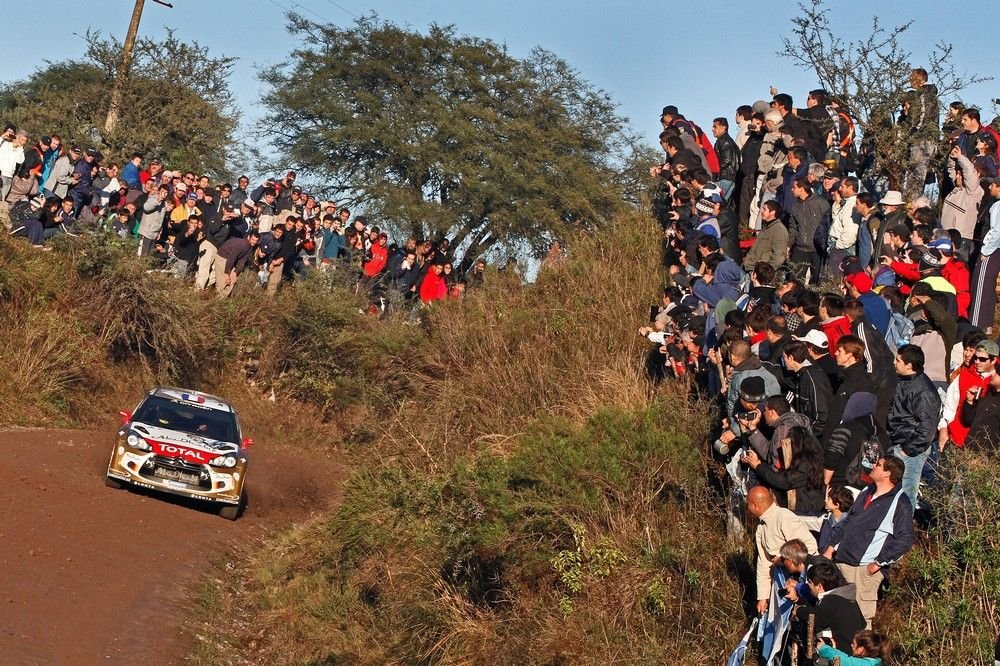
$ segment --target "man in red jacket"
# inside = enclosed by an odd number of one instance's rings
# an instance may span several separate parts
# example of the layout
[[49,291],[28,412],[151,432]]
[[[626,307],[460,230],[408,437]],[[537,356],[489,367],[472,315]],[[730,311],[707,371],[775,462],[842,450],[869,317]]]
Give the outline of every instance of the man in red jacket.
[[431,266],[420,285],[419,294],[421,302],[424,304],[443,299],[447,294],[447,286],[442,276],[443,268],[442,264],[436,263]]
[[374,279],[380,275],[385,268],[388,260],[387,238],[387,234],[383,232],[379,234],[377,242],[372,245],[369,251],[371,256],[369,260],[365,262],[362,269],[364,275],[368,278]]
[[969,269],[965,263],[954,257],[952,242],[948,239],[939,239],[929,243],[928,248],[937,250],[941,253],[940,262],[941,260],[940,276],[954,287],[956,292],[956,297],[957,314],[961,317],[968,318],[971,301]]
[[938,446],[943,452],[949,440],[959,447],[964,447],[970,427],[962,423],[960,414],[963,404],[970,390],[975,390],[977,396],[986,394],[991,380],[996,373],[996,358],[1000,351],[996,342],[988,339],[982,339],[975,346],[967,364],[963,362],[958,375],[948,386],[943,404],[942,413],[938,426],[939,431]]
[[835,349],[839,340],[842,336],[851,334],[851,322],[843,313],[845,303],[843,298],[834,294],[827,294],[821,297],[819,308],[820,327],[829,340],[829,349]]

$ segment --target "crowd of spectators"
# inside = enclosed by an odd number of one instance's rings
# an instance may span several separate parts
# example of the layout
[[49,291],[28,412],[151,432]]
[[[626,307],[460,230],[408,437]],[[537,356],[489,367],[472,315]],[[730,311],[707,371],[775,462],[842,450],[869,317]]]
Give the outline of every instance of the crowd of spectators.
[[[826,656],[880,657],[885,653],[886,637],[870,629],[889,570],[914,544],[915,512],[930,511],[927,490],[942,482],[942,471],[974,450],[993,452],[1000,422],[1000,377],[997,373],[998,344],[994,337],[997,273],[1000,268],[1000,183],[995,132],[980,125],[978,110],[951,107],[948,118],[964,128],[928,143],[939,127],[936,92],[920,69],[913,72],[897,131],[913,131],[905,182],[899,189],[872,190],[881,181],[863,170],[850,117],[824,90],[810,91],[806,108],[796,108],[791,97],[772,89],[773,100],[738,107],[735,117],[739,132],[731,138],[726,117],[712,122],[713,141],[673,105],[662,108],[664,162],[650,169],[661,185],[655,212],[663,228],[663,259],[670,280],[639,334],[652,341],[646,365],[652,379],[686,378],[692,392],[716,402],[721,416],[709,454],[724,467],[729,523],[734,539],[744,535],[747,515],[755,517],[757,612],[768,613],[776,571],[789,580],[780,594],[795,603],[801,634],[810,615]],[[936,180],[940,194],[936,204],[922,193],[928,180]],[[944,159],[941,169],[930,159],[935,153]]]
[[192,283],[197,290],[215,289],[219,297],[228,297],[244,272],[254,276],[242,281],[274,295],[281,284],[313,271],[343,271],[351,282],[370,296],[373,306],[383,310],[391,293],[412,304],[462,297],[465,289],[481,284],[487,264],[478,260],[460,277],[448,238],[422,239],[411,237],[398,244],[390,241],[388,232],[333,201],[320,201],[295,184],[297,174],[290,170],[283,178],[269,178],[252,189],[248,176],[240,176],[235,183],[213,183],[209,176],[167,168],[160,159],[136,153],[124,164],[107,163],[98,149],[64,145],[58,135],[42,136],[33,143],[25,130],[8,124],[0,138],[0,205],[8,205],[12,226],[8,233],[26,239],[34,248],[51,249],[47,242],[55,236],[108,231],[134,243],[139,257],[149,257],[152,266]]

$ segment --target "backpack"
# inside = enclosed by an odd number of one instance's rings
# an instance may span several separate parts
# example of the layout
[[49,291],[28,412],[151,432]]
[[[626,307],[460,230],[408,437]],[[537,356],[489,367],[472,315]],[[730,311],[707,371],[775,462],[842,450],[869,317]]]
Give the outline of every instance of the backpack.
[[846,474],[846,481],[848,486],[860,489],[871,482],[870,474],[878,460],[882,455],[881,446],[874,431],[871,436],[865,439],[858,452],[847,467]]
[[889,324],[885,337],[886,343],[894,355],[898,352],[899,348],[909,343],[912,337],[914,330],[914,322],[903,314],[895,312],[891,312]]

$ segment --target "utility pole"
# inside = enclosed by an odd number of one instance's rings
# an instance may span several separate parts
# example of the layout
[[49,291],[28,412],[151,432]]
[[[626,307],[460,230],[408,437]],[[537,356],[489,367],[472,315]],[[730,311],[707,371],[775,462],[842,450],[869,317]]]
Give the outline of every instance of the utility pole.
[[105,126],[105,136],[112,135],[118,122],[124,87],[127,81],[132,59],[132,55],[145,0],[135,0],[135,5],[126,37],[124,42],[122,55],[115,81],[112,90],[111,99]]

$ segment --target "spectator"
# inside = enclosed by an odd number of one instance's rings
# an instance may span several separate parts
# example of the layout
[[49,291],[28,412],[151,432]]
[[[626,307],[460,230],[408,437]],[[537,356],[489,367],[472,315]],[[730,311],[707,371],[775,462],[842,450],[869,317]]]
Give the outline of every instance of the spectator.
[[[806,418],[806,425],[792,425],[799,419],[786,417],[802,417],[790,410],[787,400],[782,396],[776,396],[768,399],[764,411],[764,418],[775,433],[770,442],[766,442],[756,428],[761,417],[758,413],[752,420],[741,423],[750,433],[750,449],[743,455],[741,462],[751,468],[760,484],[772,490],[779,505],[789,509],[799,515],[812,516],[820,514],[824,505],[823,456],[818,440],[811,434]],[[764,446],[772,457],[769,463],[764,463],[757,451]]]
[[965,396],[960,411],[960,417],[963,425],[969,429],[966,439],[967,445],[972,448],[981,450],[991,455],[995,455],[999,448],[1000,434],[1000,374],[995,374],[990,377],[989,385],[987,390],[970,389]]
[[777,269],[785,262],[788,251],[788,232],[785,226],[781,221],[781,206],[775,201],[767,201],[762,204],[760,208],[761,229],[757,236],[753,245],[744,259],[743,264],[744,269],[749,270],[759,262],[765,262]]
[[757,613],[763,613],[767,609],[771,586],[771,565],[779,556],[781,547],[787,542],[796,538],[804,544],[809,553],[816,553],[816,541],[801,518],[792,512],[777,505],[770,490],[762,486],[756,486],[750,489],[747,498],[747,512],[759,519],[759,523],[755,533],[755,540],[757,556],[756,573]]
[[876,462],[871,475],[873,483],[860,492],[849,512],[840,538],[822,554],[834,560],[848,582],[855,584],[858,605],[869,627],[876,611],[878,590],[888,567],[899,560],[913,545],[912,505],[900,486],[904,471],[904,463],[898,458],[889,455]]
[[850,396],[839,424],[832,428],[829,438],[825,441],[824,464],[824,480],[827,485],[833,484],[849,487],[857,492],[869,482],[870,468],[865,468],[863,456],[867,453],[867,447],[874,442],[876,453],[883,452],[883,446],[878,441],[879,432],[875,420],[876,396],[866,392],[856,392]]
[[10,193],[17,167],[25,160],[24,148],[28,138],[26,130],[15,130],[12,126],[8,126],[0,137],[0,202],[7,201]]
[[977,218],[977,208],[984,195],[984,191],[972,162],[961,151],[958,145],[953,145],[947,163],[948,173],[955,187],[945,196],[941,216],[941,226],[945,229],[958,229],[963,239],[972,240]]
[[993,331],[993,322],[996,315],[996,292],[997,276],[1000,271],[1000,232],[1000,178],[985,179],[988,184],[990,197],[998,201],[989,208],[989,226],[983,238],[980,255],[973,273],[971,288],[972,304],[970,314],[970,322],[990,335]]
[[968,425],[964,424],[959,413],[967,396],[972,392],[976,399],[988,392],[990,383],[996,372],[996,359],[999,352],[997,343],[987,339],[978,331],[971,331],[963,341],[965,359],[949,385],[943,401],[942,412],[938,425],[938,437],[939,450],[943,451],[949,441],[958,447],[964,447],[969,430]]
[[827,273],[833,275],[836,279],[842,277],[841,263],[846,257],[855,255],[857,246],[860,228],[860,216],[855,211],[857,197],[859,185],[857,178],[847,177],[840,181],[839,187],[832,191],[833,201],[831,212],[831,223],[829,231],[827,266]]
[[902,480],[902,490],[908,496],[911,507],[916,507],[918,486],[924,465],[936,440],[941,403],[937,390],[924,372],[924,354],[920,348],[912,344],[901,348],[896,356],[895,367],[899,380],[887,421],[892,454],[904,462],[905,468]]
[[841,533],[846,524],[845,519],[855,500],[855,495],[846,486],[828,485],[824,505],[827,513],[819,517],[820,522],[819,535],[817,541],[819,553],[824,553],[831,544],[839,542]]
[[[816,603],[798,605],[794,613],[803,634],[809,617],[813,616],[815,629],[818,635],[826,631],[832,632],[832,645],[849,645],[855,634],[866,627],[866,620],[859,607],[857,600],[857,587],[855,583],[848,583],[841,571],[832,562],[824,561],[812,565],[806,574],[808,585],[812,598],[817,599]],[[791,601],[798,601],[798,596],[795,591],[790,591],[788,596]]]
[[796,202],[789,212],[789,261],[794,265],[798,265],[797,273],[803,281],[808,273],[810,284],[819,284],[822,263],[820,251],[825,251],[830,220],[830,205],[825,199],[814,194],[810,185],[805,179],[795,180],[792,186],[792,193]]
[[835,348],[840,338],[851,333],[851,321],[843,314],[844,306],[843,298],[835,294],[825,294],[820,298],[819,311],[820,327],[828,339],[830,348]]
[[824,442],[828,441],[832,432],[841,422],[848,401],[853,394],[860,392],[875,394],[875,388],[864,361],[864,345],[855,335],[846,335],[841,337],[837,344],[835,356],[836,363],[841,370],[843,379],[836,390],[832,407],[829,414],[826,430],[822,439]]
[[719,172],[718,183],[723,192],[724,199],[728,201],[732,199],[735,183],[740,167],[740,150],[736,143],[729,134],[729,124],[727,119],[723,117],[713,119],[712,133],[716,140],[714,147],[719,163]]
[[419,295],[421,303],[426,304],[443,299],[447,296],[447,286],[442,276],[443,270],[443,264],[439,263],[434,263],[426,273],[419,287]]
[[843,281],[846,294],[850,297],[858,300],[863,307],[865,318],[878,332],[884,338],[888,331],[890,316],[889,308],[883,299],[873,292],[873,280],[864,270],[844,276]]
[[832,665],[839,662],[840,666],[880,666],[890,653],[890,645],[884,635],[879,632],[865,629],[856,633],[849,647],[840,648],[824,643],[818,645],[817,652],[818,656],[827,659]]
[[793,403],[794,410],[810,419],[812,433],[818,438],[822,437],[825,430],[833,400],[833,389],[825,372],[819,367],[813,364],[808,352],[807,343],[797,340],[787,343],[783,350],[783,362],[786,369],[792,373]]
[[237,237],[229,238],[219,246],[215,261],[216,288],[219,298],[226,298],[231,294],[240,273],[244,271],[254,255],[259,238],[257,232],[251,231],[246,238]]

